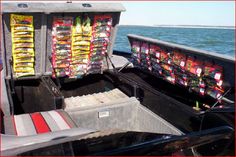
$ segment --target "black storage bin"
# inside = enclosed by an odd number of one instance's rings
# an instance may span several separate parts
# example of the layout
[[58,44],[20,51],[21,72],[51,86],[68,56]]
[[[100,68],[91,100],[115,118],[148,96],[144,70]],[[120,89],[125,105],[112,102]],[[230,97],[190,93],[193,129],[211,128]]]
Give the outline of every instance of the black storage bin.
[[[55,85],[50,78],[46,77],[42,77],[44,78],[21,80],[15,80],[14,83],[14,87],[8,90],[9,95],[11,96],[10,98],[12,104],[13,104],[11,109],[14,114],[30,113],[42,111],[45,111],[62,108],[63,101],[63,97]],[[12,84],[11,80],[7,80],[7,84]]]

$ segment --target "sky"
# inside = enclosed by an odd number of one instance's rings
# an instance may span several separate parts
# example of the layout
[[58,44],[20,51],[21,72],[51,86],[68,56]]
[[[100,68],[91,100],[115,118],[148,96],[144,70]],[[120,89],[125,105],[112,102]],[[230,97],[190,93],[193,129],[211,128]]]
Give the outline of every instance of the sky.
[[[122,1],[117,0],[113,1],[105,0],[107,1],[101,1],[97,0],[95,1],[91,0],[87,1],[75,0],[71,0],[75,3],[122,3],[127,10],[121,14],[120,25],[145,25],[149,26],[158,25],[197,25],[220,26],[235,26],[235,8],[234,1],[173,1],[126,1],[122,0]],[[46,2],[50,2],[54,3],[56,2],[65,3],[66,1],[63,0],[59,1],[43,1]],[[38,0],[34,0],[34,2],[42,2]],[[16,0],[11,2],[17,2]],[[30,1],[26,0],[24,1]]]
[[215,2],[209,1],[188,1],[176,2],[151,1],[147,2],[141,1],[135,2],[130,1],[126,2],[120,2],[125,6],[126,12],[121,13],[121,17],[120,24],[123,25],[146,25],[150,26],[157,25],[199,25],[222,26],[235,26],[235,12],[234,14],[235,8],[234,1],[220,1],[222,2],[216,1]]

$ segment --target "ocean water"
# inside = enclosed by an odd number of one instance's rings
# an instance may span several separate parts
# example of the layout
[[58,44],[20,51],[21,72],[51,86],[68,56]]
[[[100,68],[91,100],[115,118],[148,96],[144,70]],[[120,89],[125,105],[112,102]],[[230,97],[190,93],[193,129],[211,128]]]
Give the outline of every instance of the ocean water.
[[[125,52],[130,52],[130,46],[127,38],[127,34],[133,34],[140,35],[169,42],[180,44],[208,51],[230,56],[233,57],[235,56],[235,29],[231,29],[209,28],[189,28],[159,27],[137,26],[119,26],[115,43],[114,50],[124,51]],[[0,57],[0,65],[1,63],[1,55]]]
[[209,28],[184,28],[162,27],[130,26],[119,26],[118,29],[114,50],[124,51],[126,52],[130,52],[130,46],[127,38],[127,34],[133,34],[140,35],[169,42],[180,44],[208,51],[230,56],[233,57],[235,56],[235,29],[231,29]]

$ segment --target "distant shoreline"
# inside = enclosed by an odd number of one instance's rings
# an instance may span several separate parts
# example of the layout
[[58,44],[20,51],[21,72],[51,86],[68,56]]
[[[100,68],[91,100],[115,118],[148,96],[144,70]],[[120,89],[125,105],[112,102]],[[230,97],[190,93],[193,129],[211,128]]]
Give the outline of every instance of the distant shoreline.
[[216,26],[200,25],[155,25],[151,26],[145,25],[119,25],[122,26],[126,26],[130,27],[128,26],[133,27],[131,26],[140,27],[154,27],[169,28],[201,28],[216,29],[235,29],[235,27],[233,26]]

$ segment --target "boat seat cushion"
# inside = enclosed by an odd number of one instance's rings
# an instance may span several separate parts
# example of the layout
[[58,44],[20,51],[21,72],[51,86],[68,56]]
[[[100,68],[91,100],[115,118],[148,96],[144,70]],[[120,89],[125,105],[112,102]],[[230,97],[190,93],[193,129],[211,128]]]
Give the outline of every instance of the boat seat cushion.
[[51,110],[53,111],[40,112],[25,114],[18,115],[6,116],[4,118],[4,122],[5,134],[12,135],[25,136],[38,134],[56,131],[68,129],[77,127],[73,120],[71,118],[68,114],[68,113],[63,110]]

